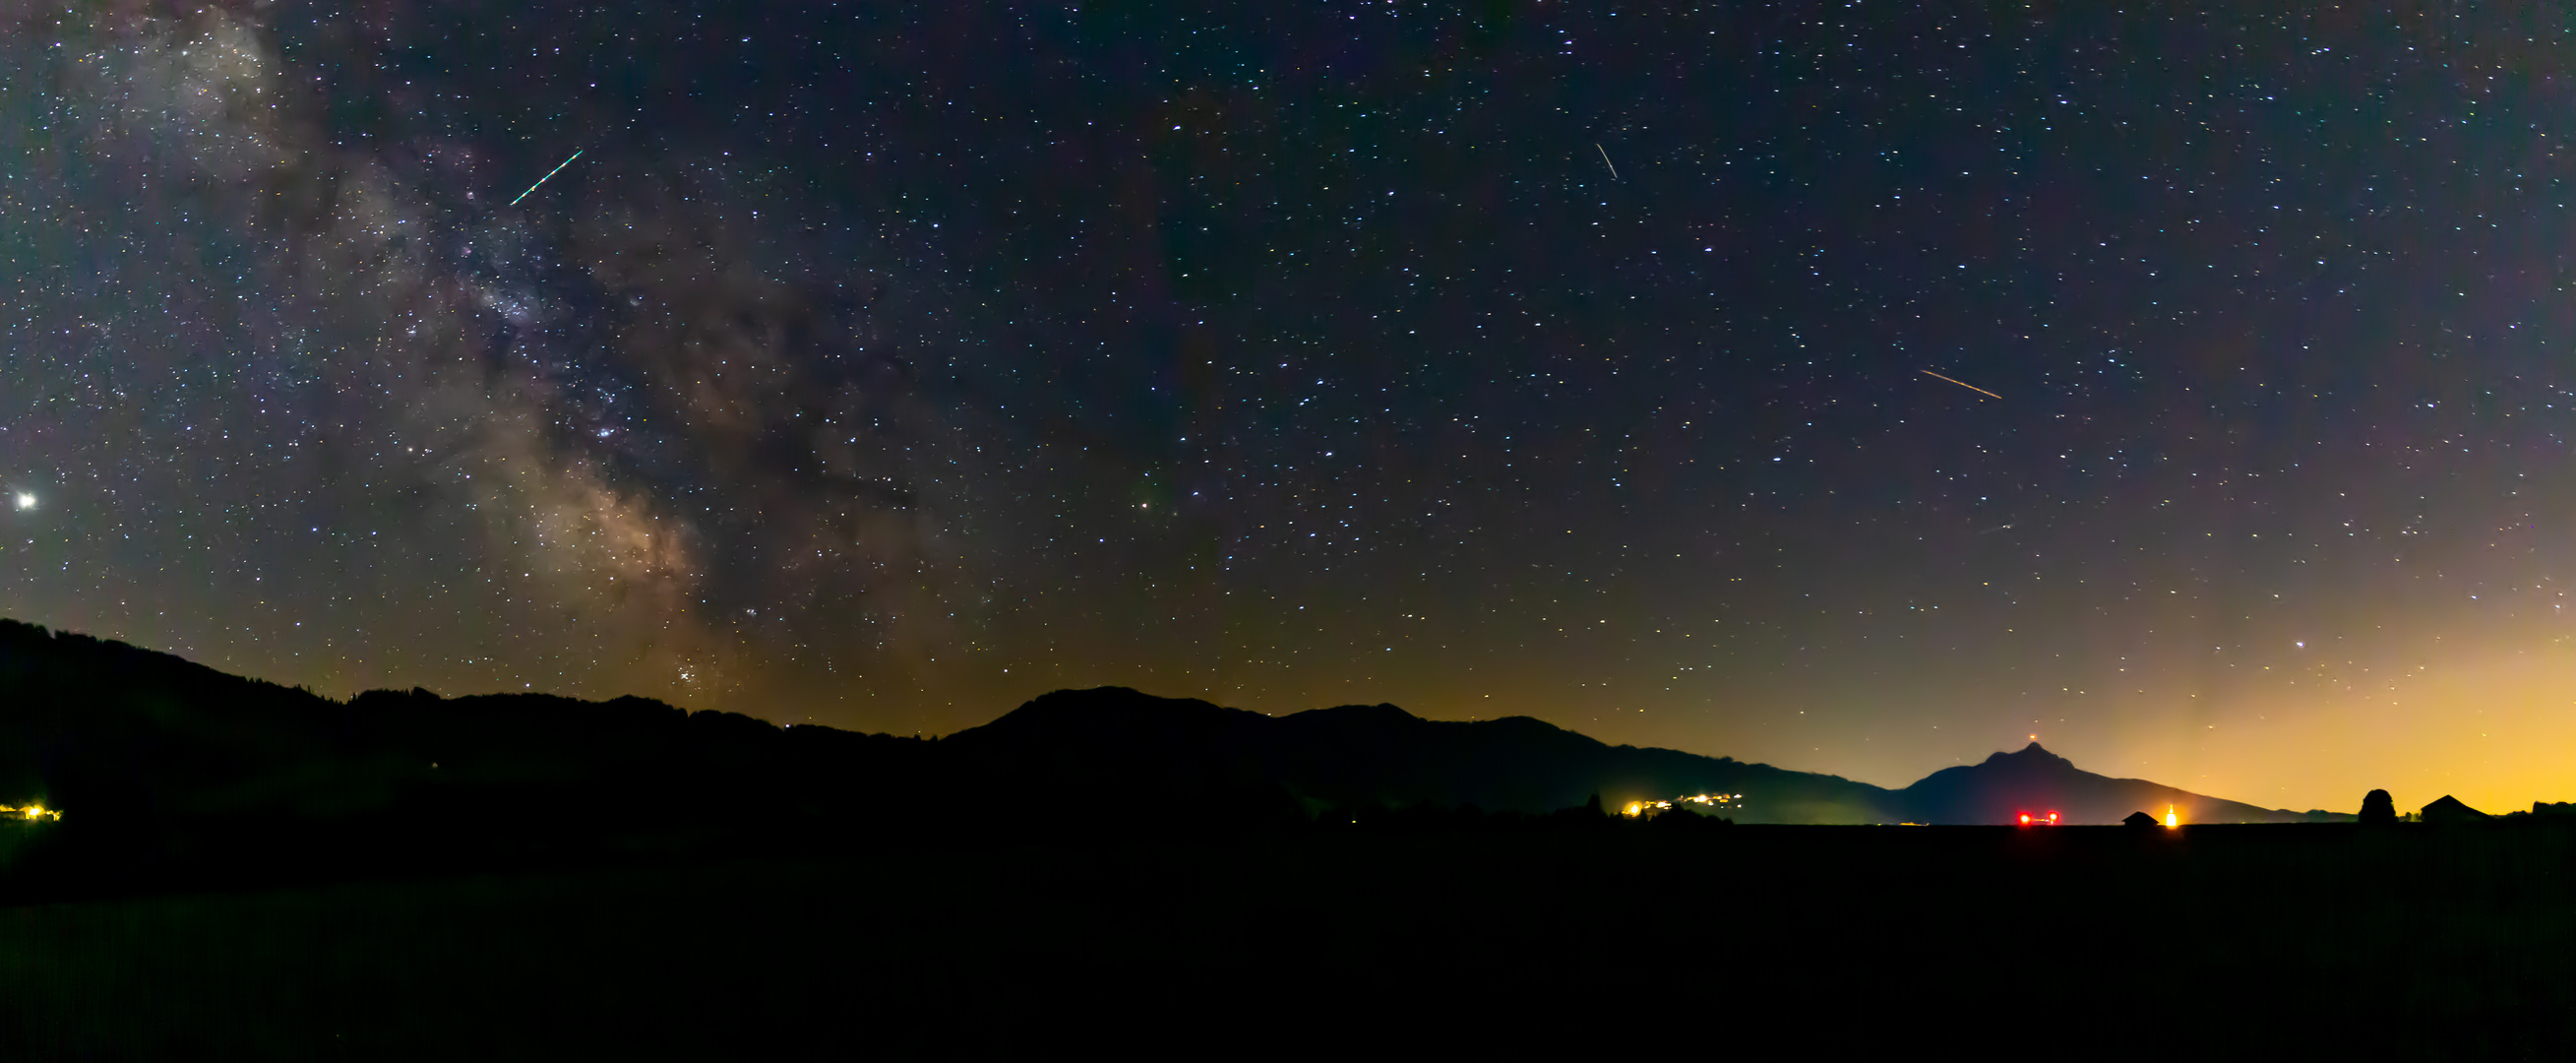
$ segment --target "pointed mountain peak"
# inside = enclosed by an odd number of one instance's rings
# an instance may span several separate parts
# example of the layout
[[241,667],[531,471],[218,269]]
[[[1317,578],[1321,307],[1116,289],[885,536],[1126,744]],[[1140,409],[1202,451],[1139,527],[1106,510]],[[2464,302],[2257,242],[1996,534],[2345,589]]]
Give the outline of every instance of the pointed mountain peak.
[[2061,766],[2072,767],[2072,762],[2047,750],[2035,740],[2019,751],[1993,753],[1984,763],[1988,765],[2033,766]]

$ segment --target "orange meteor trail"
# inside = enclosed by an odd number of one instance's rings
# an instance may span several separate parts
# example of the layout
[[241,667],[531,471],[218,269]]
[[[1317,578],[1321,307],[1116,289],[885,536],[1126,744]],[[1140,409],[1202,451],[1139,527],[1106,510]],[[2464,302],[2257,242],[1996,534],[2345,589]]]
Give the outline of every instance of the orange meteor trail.
[[1925,374],[1943,380],[1997,399],[2002,399],[2000,395],[1927,369],[1921,371]]

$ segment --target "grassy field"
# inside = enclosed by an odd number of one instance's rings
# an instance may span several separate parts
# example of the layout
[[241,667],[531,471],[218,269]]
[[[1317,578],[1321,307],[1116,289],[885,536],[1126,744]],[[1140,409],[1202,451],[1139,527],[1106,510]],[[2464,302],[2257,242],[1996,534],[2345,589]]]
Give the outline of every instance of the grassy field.
[[0,910],[0,1058],[858,1058],[1060,1052],[1081,1044],[1192,1054],[1375,1048],[1633,1049],[1682,1037],[1711,1054],[1778,1042],[1824,1052],[2000,1036],[2064,1036],[2066,1057],[2308,1058],[2331,1049],[2410,1058],[2565,1058],[2576,999],[2576,836],[2555,829],[2276,827],[2182,829],[1746,828],[1685,834],[1620,828],[1585,834],[1316,835],[1212,846],[1053,845],[338,884],[310,888],[44,904]]

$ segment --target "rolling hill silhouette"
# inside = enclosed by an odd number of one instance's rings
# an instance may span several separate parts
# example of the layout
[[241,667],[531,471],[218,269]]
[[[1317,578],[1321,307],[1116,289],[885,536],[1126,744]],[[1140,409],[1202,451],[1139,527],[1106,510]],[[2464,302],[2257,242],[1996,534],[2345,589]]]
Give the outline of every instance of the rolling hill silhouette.
[[[2291,820],[2303,817],[2080,770],[2035,745],[1893,791],[1847,779],[1665,749],[1615,746],[1527,717],[1470,722],[1424,720],[1391,705],[1347,705],[1278,717],[1114,688],[1048,693],[985,725],[935,741],[776,724],[735,713],[690,712],[638,697],[599,703],[530,693],[446,698],[424,691],[368,691],[344,702],[237,676],[129,645],[0,620],[0,805],[38,801],[67,813],[51,844],[101,880],[147,881],[169,869],[221,867],[248,877],[450,866],[532,855],[548,858],[869,837],[971,838],[997,831],[1236,830],[1302,823],[1327,810],[1475,807],[1486,812],[1553,813],[1600,795],[1608,805],[1707,791],[1746,795],[1735,820],[1782,823],[2000,823],[2017,810],[2057,809],[2069,822],[2104,823],[2171,804],[2190,822]],[[18,858],[0,850],[0,872]]]
[[1997,753],[1981,764],[1944,769],[1895,792],[1844,778],[1662,749],[1615,746],[1527,717],[1471,722],[1425,720],[1391,705],[1334,707],[1274,717],[1190,699],[1165,699],[1115,687],[1045,694],[990,724],[955,734],[943,744],[986,770],[1017,771],[1083,788],[1141,794],[1279,786],[1309,807],[1433,804],[1537,812],[1576,805],[1595,792],[1609,804],[1713,791],[1748,795],[1743,808],[1728,814],[1743,822],[2003,824],[2020,811],[2058,811],[2069,824],[2114,824],[2136,810],[2162,814],[2169,805],[2188,822],[2305,822],[2305,814],[2222,800],[2142,780],[2112,778],[2084,771],[2034,743],[2017,753]]
[[[918,802],[926,742],[816,728],[786,728],[735,713],[689,712],[639,697],[599,703],[535,694],[443,698],[425,691],[371,691],[344,702],[217,671],[168,654],[10,621],[0,625],[0,805],[39,802],[65,813],[45,842],[48,865],[79,880],[52,890],[78,892],[187,881],[238,883],[696,848],[888,820],[892,811]],[[0,873],[22,855],[0,851]]]
[[1150,799],[1151,795],[1264,787],[1285,791],[1307,808],[1436,805],[1537,813],[1584,804],[1596,792],[1608,804],[1702,792],[1762,794],[1744,814],[1759,822],[1863,823],[1881,821],[1888,790],[1842,778],[1661,749],[1613,746],[1526,716],[1474,722],[1424,720],[1392,705],[1348,705],[1275,717],[1191,699],[1167,699],[1111,687],[1045,694],[987,725],[959,732],[940,743],[943,752],[996,786],[1038,779],[1084,791]]

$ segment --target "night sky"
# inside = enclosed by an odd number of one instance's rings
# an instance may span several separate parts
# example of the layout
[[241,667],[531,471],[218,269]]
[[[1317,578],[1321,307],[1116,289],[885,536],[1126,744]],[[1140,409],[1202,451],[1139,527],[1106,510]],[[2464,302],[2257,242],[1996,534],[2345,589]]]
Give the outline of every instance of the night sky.
[[1272,712],[1385,700],[1437,719],[1530,714],[1610,741],[1662,745],[1893,784],[2037,738],[2083,767],[2278,807],[2352,809],[2376,785],[2410,809],[2446,792],[2492,811],[2576,796],[2576,539],[2576,306],[2569,290],[2576,39],[2546,4],[2391,13],[2360,7],[1899,4],[943,3],[80,0],[0,5],[0,614],[127,641],[340,697],[373,686],[621,695],[897,734],[954,732],[1055,687],[1115,684]]

